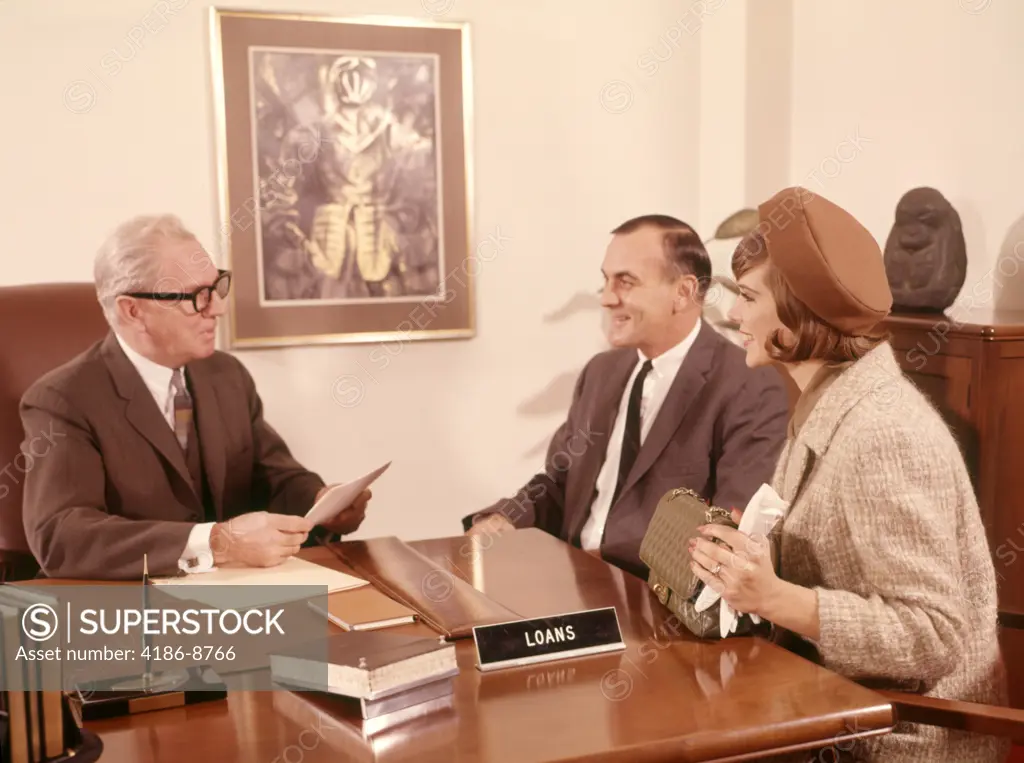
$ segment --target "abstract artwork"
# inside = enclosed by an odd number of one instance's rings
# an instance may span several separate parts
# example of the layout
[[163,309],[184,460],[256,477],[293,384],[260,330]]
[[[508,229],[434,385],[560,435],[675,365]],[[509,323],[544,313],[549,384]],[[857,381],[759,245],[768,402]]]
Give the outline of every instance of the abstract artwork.
[[468,30],[461,24],[396,21],[388,22],[213,10],[215,88],[221,130],[222,245],[228,249],[234,277],[230,319],[232,347],[464,337],[473,335],[473,283],[464,273],[470,238]]

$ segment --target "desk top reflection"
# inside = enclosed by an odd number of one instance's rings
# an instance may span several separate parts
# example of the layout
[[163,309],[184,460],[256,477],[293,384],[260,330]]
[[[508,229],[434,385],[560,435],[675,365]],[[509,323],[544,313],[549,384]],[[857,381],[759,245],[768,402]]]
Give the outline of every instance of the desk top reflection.
[[[187,757],[252,761],[475,761],[527,763],[531,761],[713,761],[752,760],[800,748],[851,747],[851,739],[887,732],[893,724],[891,706],[879,695],[759,638],[739,638],[701,642],[680,628],[639,579],[537,530],[524,530],[497,537],[455,537],[410,543],[450,574],[462,578],[523,617],[539,617],[610,606],[616,607],[627,650],[484,673],[476,669],[473,639],[460,639],[457,648],[460,671],[450,705],[373,734],[360,727],[358,711],[331,696],[300,692],[234,692],[223,702],[165,710],[88,724],[105,742],[104,760],[177,761]],[[345,568],[326,548],[303,550],[303,558],[341,569]],[[396,632],[434,634],[419,623],[391,629]]]

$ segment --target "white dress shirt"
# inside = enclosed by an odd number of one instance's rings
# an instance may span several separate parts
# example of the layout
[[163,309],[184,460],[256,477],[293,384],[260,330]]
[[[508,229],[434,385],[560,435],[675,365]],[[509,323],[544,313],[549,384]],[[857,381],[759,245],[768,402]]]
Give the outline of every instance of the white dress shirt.
[[685,358],[700,332],[703,322],[699,319],[692,331],[678,344],[656,358],[650,359],[638,350],[638,361],[625,386],[608,444],[604,463],[596,481],[597,493],[592,504],[590,515],[581,533],[581,547],[587,550],[595,550],[600,548],[613,494],[617,483],[629,398],[634,380],[645,362],[651,359],[652,366],[643,383],[641,402],[641,417],[640,440],[642,445],[653,424],[673,382]]
[[[132,349],[120,336],[115,334],[121,347],[140,375],[143,381],[153,396],[158,407],[173,432],[175,422],[172,383],[173,369],[157,364]],[[198,523],[190,533],[187,544],[178,562],[179,568],[191,573],[205,572],[213,569],[213,556],[210,544],[210,534],[215,523]]]

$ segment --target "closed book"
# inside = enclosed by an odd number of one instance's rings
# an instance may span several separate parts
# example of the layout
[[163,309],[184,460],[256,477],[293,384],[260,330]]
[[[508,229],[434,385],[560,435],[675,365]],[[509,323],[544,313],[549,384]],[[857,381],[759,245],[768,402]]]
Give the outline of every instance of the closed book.
[[354,700],[320,692],[290,691],[274,691],[273,696],[274,712],[299,728],[313,728],[317,730],[317,760],[335,760],[347,763],[410,760],[454,760],[458,759],[458,718],[451,695],[419,703],[369,719],[356,718],[352,712]]
[[320,601],[310,602],[311,607],[325,616],[333,623],[347,631],[356,631],[371,630],[414,623],[416,618],[414,610],[390,598],[383,593],[369,586],[329,594],[326,598],[326,610],[319,606]]
[[351,631],[295,646],[270,655],[271,674],[274,680],[280,683],[362,699],[372,700],[454,675],[458,670],[454,645],[434,638],[377,631]]

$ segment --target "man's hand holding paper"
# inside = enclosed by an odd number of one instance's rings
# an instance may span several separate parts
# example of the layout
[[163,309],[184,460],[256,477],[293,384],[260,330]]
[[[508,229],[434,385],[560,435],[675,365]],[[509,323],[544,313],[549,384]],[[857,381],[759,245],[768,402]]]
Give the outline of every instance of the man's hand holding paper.
[[217,523],[212,527],[209,541],[214,565],[240,565],[252,567],[269,567],[278,565],[297,553],[312,527],[310,521],[304,517],[261,511],[256,511],[237,516],[223,523]]
[[[355,532],[365,519],[367,506],[373,491],[364,488],[349,505],[343,508],[332,518],[319,523],[318,524],[330,532],[345,535]],[[316,498],[318,502],[330,490],[339,485],[329,485],[322,489]]]
[[390,466],[390,462],[351,482],[326,486],[319,491],[313,506],[305,515],[307,519],[331,532],[343,535],[355,532],[364,520],[367,506],[372,494],[368,487]]

